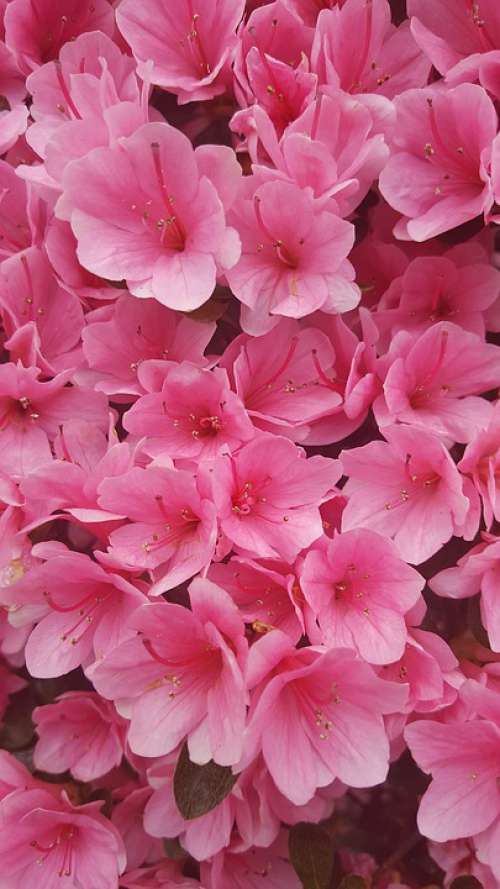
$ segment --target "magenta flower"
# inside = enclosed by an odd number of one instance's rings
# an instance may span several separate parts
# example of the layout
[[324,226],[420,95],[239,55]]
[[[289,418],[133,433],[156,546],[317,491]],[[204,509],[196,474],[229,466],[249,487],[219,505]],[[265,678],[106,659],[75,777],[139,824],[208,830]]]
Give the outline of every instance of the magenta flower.
[[229,388],[227,376],[224,370],[203,371],[186,362],[170,366],[161,390],[141,397],[125,415],[124,426],[130,432],[139,436],[148,436],[147,450],[152,456],[165,454],[174,459],[185,458],[194,460],[212,458],[223,451],[229,454],[254,436],[255,430],[239,398]]
[[55,439],[59,425],[76,414],[104,429],[107,424],[107,403],[104,396],[89,389],[66,386],[71,376],[70,370],[61,373],[44,383],[38,379],[40,372],[34,367],[24,368],[9,362],[0,366],[0,469],[19,478],[51,459],[49,442]]
[[121,762],[124,753],[126,732],[126,723],[116,712],[113,706],[93,692],[68,692],[59,697],[55,703],[34,708],[33,717],[39,738],[35,747],[34,756],[37,770],[58,774],[70,770],[75,779],[86,782],[100,778]]
[[109,573],[85,554],[62,551],[38,567],[34,568],[15,584],[1,591],[0,596],[3,603],[22,609],[26,608],[29,621],[32,606],[36,606],[35,619],[39,622],[28,638],[25,652],[28,669],[32,675],[44,678],[64,675],[80,665],[90,664],[96,658],[101,658],[131,632],[127,630],[127,619],[145,600],[144,594],[118,574]]
[[[79,261],[92,273],[113,280],[126,279],[130,290],[135,296],[152,297],[172,308],[191,310],[203,304],[215,288],[218,265],[225,270],[236,263],[240,254],[239,240],[234,230],[226,227],[224,208],[215,186],[200,169],[190,141],[178,130],[164,123],[152,123],[139,127],[131,137],[119,139],[113,146],[95,149],[68,167],[63,180],[64,195],[60,213],[68,217],[77,240]],[[235,160],[233,174],[239,176],[239,168]]]
[[96,388],[109,394],[141,395],[145,392],[138,379],[138,369],[144,361],[155,360],[178,362],[185,360],[197,365],[206,364],[203,354],[215,330],[215,324],[208,322],[202,323],[177,314],[161,305],[155,300],[138,300],[124,292],[111,307],[107,306],[104,312],[99,309],[87,316],[88,322],[82,334],[84,354],[89,365],[99,376]]
[[234,87],[239,104],[244,107],[249,106],[250,115],[254,106],[263,111],[271,120],[279,135],[304,111],[316,94],[317,76],[309,72],[309,55],[314,31],[304,27],[298,18],[289,11],[284,3],[274,0],[253,11],[239,33],[239,40],[234,69]]
[[417,722],[406,728],[405,735],[410,751],[421,768],[428,774],[432,774],[433,780],[421,800],[417,821],[422,834],[440,842],[475,835],[488,828],[496,821],[500,813],[500,803],[497,781],[499,765],[499,751],[500,731],[495,723],[485,720],[475,720],[471,722],[442,724],[430,721]]
[[94,802],[78,807],[72,806],[66,798],[58,799],[51,793],[44,790],[33,789],[12,792],[0,804],[0,817],[3,828],[0,840],[0,852],[4,873],[8,874],[12,889],[20,889],[43,880],[44,889],[56,889],[66,883],[68,887],[79,885],[84,889],[118,889],[120,873],[125,870],[126,856],[120,836],[109,820],[98,812],[103,802]]
[[482,621],[487,632],[491,648],[496,652],[500,652],[500,618],[498,606],[498,594],[500,575],[500,540],[485,533],[485,540],[476,546],[460,559],[456,566],[439,572],[429,582],[431,589],[438,595],[453,599],[467,598],[481,593],[480,605]]
[[476,69],[480,64],[480,55],[500,48],[500,18],[499,9],[494,0],[481,0],[481,2],[464,2],[457,4],[450,0],[408,0],[408,14],[411,18],[411,30],[416,40],[438,71],[443,74],[454,73],[455,65],[457,73],[465,67],[460,62],[475,63]]
[[[415,429],[402,427],[387,427],[384,431],[387,441],[374,441],[362,447],[343,451],[341,456],[344,472],[349,478],[343,491],[349,498],[342,516],[342,531],[348,531],[358,527],[367,527],[394,540],[403,558],[411,564],[419,564],[431,556],[454,534],[460,535],[468,517],[470,501],[463,491],[462,478],[444,445],[434,435]],[[474,537],[478,524],[465,530],[466,536]]]
[[118,477],[105,479],[100,486],[99,503],[102,509],[128,517],[129,521],[110,535],[111,553],[127,570],[143,569],[151,572],[156,582],[149,593],[157,595],[182,583],[207,566],[214,553],[216,538],[215,509],[213,503],[199,492],[194,474],[184,470],[150,467],[146,469],[136,467]]
[[205,889],[247,889],[251,880],[252,889],[300,889],[301,882],[290,863],[286,858],[286,847],[280,837],[273,846],[266,848],[255,848],[236,854],[230,849],[220,853],[209,862],[204,862],[201,868],[201,874]]
[[10,0],[5,11],[5,40],[15,57],[16,61],[23,73],[28,74],[42,64],[57,58],[62,47],[69,41],[88,31],[101,31],[111,36],[114,28],[114,20],[113,11],[107,0]]
[[[476,396],[500,385],[500,356],[495,346],[483,342],[481,338],[447,322],[440,322],[433,325],[415,341],[402,333],[393,340],[392,347],[394,357],[385,375],[383,394],[374,404],[374,411],[381,428],[398,421],[455,441],[468,442],[487,424],[491,415],[491,403]],[[391,352],[385,360],[391,361]]]
[[128,738],[132,750],[142,756],[159,756],[172,752],[187,736],[190,755],[194,762],[205,763],[212,758],[223,766],[238,763],[241,756],[246,714],[246,696],[244,676],[247,648],[243,622],[228,594],[207,580],[197,578],[190,586],[191,610],[171,603],[148,605],[136,611],[128,626],[139,634],[116,647],[92,672],[92,680],[100,694],[117,701],[128,701],[131,722]]
[[303,805],[312,798],[317,788],[325,786],[337,778],[352,787],[370,787],[382,782],[387,774],[389,750],[382,714],[396,712],[406,702],[407,688],[377,678],[369,666],[356,658],[355,653],[346,649],[337,648],[324,652],[310,648],[295,650],[287,637],[275,630],[252,647],[249,662],[249,682],[261,682],[250,709],[244,760],[252,758],[260,749],[273,780],[283,795],[297,805]]
[[436,89],[410,90],[396,99],[397,122],[393,134],[394,152],[380,177],[380,189],[388,203],[407,218],[398,223],[396,230],[401,236],[418,241],[424,241],[489,212],[493,202],[491,187],[486,170],[489,149],[497,131],[497,116],[492,101],[481,87],[469,84],[464,84],[442,93]]
[[340,462],[317,456],[306,459],[303,451],[284,438],[261,435],[245,446],[234,457],[220,456],[215,463],[212,481],[215,502],[222,530],[229,540],[242,551],[266,558],[280,558],[291,563],[301,550],[308,546],[323,533],[319,507],[332,491],[341,474]]
[[180,103],[208,99],[225,91],[226,85],[222,72],[229,67],[236,45],[236,29],[244,12],[244,1],[238,0],[176,0],[172,3],[165,0],[144,0],[139,6],[132,0],[123,0],[117,12],[117,24],[139,63],[139,71],[149,60],[153,62],[151,78],[154,83],[176,94]]
[[390,329],[392,334],[402,329],[412,333],[422,333],[437,323],[442,321],[451,322],[483,338],[485,334],[485,321],[488,317],[488,310],[497,303],[500,286],[500,272],[490,265],[486,253],[482,262],[479,257],[471,257],[467,248],[458,247],[439,257],[418,257],[411,261],[401,276],[394,279],[379,303],[374,319],[380,330]]
[[483,514],[486,527],[490,528],[494,519],[499,520],[500,516],[500,501],[499,497],[500,477],[500,409],[497,402],[489,420],[477,433],[467,446],[458,467],[462,473],[470,477],[482,500]]
[[324,546],[320,545],[307,554],[299,577],[306,601],[312,610],[313,620],[308,622],[308,634],[311,641],[322,643],[330,648],[354,648],[362,658],[373,664],[384,664],[397,660],[402,656],[407,638],[405,615],[417,602],[424,585],[424,579],[401,559],[397,549],[391,541],[369,530],[361,528],[337,535]]
[[21,361],[25,367],[38,367],[49,376],[76,366],[83,362],[80,342],[84,323],[83,311],[79,299],[60,287],[46,256],[39,248],[32,247],[3,261],[0,282],[0,305],[5,331],[8,337],[7,344],[13,361]]
[[284,563],[274,560],[264,560],[258,561],[241,557],[234,557],[227,563],[212,563],[207,576],[229,593],[236,604],[245,623],[250,624],[256,633],[266,632],[270,629],[278,628],[288,635],[295,644],[305,632],[304,618],[302,609],[305,605],[301,589],[293,569]]
[[233,341],[223,357],[223,365],[229,369],[236,390],[254,424],[264,431],[269,431],[289,437],[295,441],[301,441],[309,431],[309,424],[323,416],[328,416],[342,404],[342,398],[336,388],[325,384],[325,377],[337,358],[328,337],[322,331],[312,328],[301,329],[298,323],[292,320],[282,319],[267,335],[256,337],[242,336]]
[[417,45],[410,31],[409,23],[405,22],[396,29],[391,23],[391,8],[388,0],[346,0],[340,5],[321,11],[317,21],[314,41],[311,54],[312,67],[322,81],[351,93],[374,93],[391,99],[409,89],[426,85],[431,65]]
[[237,229],[242,241],[242,257],[227,273],[228,282],[235,295],[250,310],[248,322],[243,325],[247,333],[264,333],[274,325],[272,316],[281,315],[299,319],[320,308],[326,312],[339,313],[355,308],[359,301],[359,290],[353,282],[353,270],[346,258],[353,244],[354,232],[352,225],[326,210],[319,209],[308,191],[290,183],[279,180],[258,185],[259,178],[254,186],[253,180],[246,181],[246,189],[242,191],[229,216],[229,220]]
[[[138,103],[140,99],[139,87],[133,60],[121,52],[114,42],[103,33],[96,31],[82,34],[73,42],[65,43],[56,61],[51,61],[34,71],[27,80],[28,89],[33,98],[30,112],[34,120],[27,137],[28,143],[39,156],[47,161],[47,172],[59,183],[65,164],[60,162],[65,153],[67,162],[73,158],[68,150],[73,135],[87,149],[101,143],[106,144],[108,140],[108,130],[104,117],[106,111],[121,102]],[[55,138],[58,165],[53,162],[53,142]]]

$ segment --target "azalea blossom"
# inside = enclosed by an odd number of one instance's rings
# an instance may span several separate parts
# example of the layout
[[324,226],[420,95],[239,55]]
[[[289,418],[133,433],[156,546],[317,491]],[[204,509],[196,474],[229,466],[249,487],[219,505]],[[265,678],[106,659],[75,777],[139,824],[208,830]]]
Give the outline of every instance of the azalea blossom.
[[[63,180],[64,191],[60,217],[69,219],[78,243],[78,257],[83,266],[96,275],[114,280],[126,279],[131,292],[140,297],[153,297],[170,308],[195,309],[206,301],[214,290],[218,266],[226,270],[237,262],[240,254],[239,240],[235,231],[226,225],[223,205],[214,184],[198,167],[196,156],[188,139],[178,130],[164,123],[151,123],[139,128],[134,134],[109,147],[97,148],[69,166]],[[96,238],[96,226],[100,228],[100,236]],[[233,175],[239,174],[236,163]],[[145,177],[141,169],[149,171]]]
[[[223,766],[237,763],[241,755],[246,714],[245,671],[247,651],[243,622],[228,594],[207,580],[197,579],[190,586],[191,611],[181,606],[169,603],[148,605],[140,609],[132,617],[128,627],[138,633],[113,650],[92,672],[92,679],[99,693],[113,700],[128,700],[132,707],[131,722],[128,740],[133,750],[143,756],[157,756],[169,753],[187,736],[192,760],[203,763],[213,758]],[[151,725],[150,712],[155,712],[155,724]]]

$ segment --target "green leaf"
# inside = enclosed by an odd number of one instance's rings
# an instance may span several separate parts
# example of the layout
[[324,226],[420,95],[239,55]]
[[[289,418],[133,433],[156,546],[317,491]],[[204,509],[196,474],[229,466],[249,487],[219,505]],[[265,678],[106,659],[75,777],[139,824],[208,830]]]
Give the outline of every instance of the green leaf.
[[471,875],[461,875],[454,879],[451,884],[450,889],[483,889],[483,885],[478,879]]
[[333,842],[327,831],[318,825],[306,823],[298,823],[291,828],[289,834],[289,850],[290,860],[305,889],[329,889],[333,875],[335,859],[335,851]]
[[180,813],[185,819],[189,820],[200,817],[218,806],[231,791],[238,777],[232,773],[231,768],[221,766],[211,761],[205,765],[198,765],[190,761],[186,743],[182,748],[175,770],[173,786],[175,800]]

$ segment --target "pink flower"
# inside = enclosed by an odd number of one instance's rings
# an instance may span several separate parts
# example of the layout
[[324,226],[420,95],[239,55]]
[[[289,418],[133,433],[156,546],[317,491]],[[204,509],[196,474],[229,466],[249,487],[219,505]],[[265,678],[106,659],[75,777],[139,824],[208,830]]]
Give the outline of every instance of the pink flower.
[[150,59],[153,63],[152,82],[176,94],[180,103],[208,99],[225,91],[225,79],[221,74],[230,64],[236,45],[236,30],[244,10],[244,0],[206,0],[202,3],[191,0],[177,0],[173,3],[166,3],[162,0],[144,0],[139,7],[133,0],[123,0],[117,11],[117,23],[139,63],[139,72]]
[[405,703],[407,688],[378,679],[368,665],[358,660],[354,652],[337,648],[323,653],[313,648],[295,649],[285,635],[276,630],[265,636],[251,648],[249,663],[249,685],[259,684],[250,709],[245,751],[245,762],[255,756],[260,749],[273,780],[283,795],[297,805],[305,804],[312,798],[317,788],[325,786],[337,778],[352,787],[370,787],[382,782],[387,775],[389,750],[382,714],[398,711]]
[[311,640],[335,648],[354,648],[362,658],[373,664],[391,663],[402,656],[407,637],[407,630],[404,616],[417,602],[424,585],[424,579],[401,559],[397,549],[391,541],[369,530],[361,528],[337,535],[323,546],[319,545],[307,554],[300,575],[301,586],[314,618],[308,624],[308,635]]
[[284,563],[273,560],[264,560],[258,561],[241,557],[234,557],[227,563],[213,563],[209,568],[208,577],[229,593],[236,604],[245,623],[250,624],[255,632],[265,632],[271,629],[278,628],[288,635],[295,644],[305,632],[304,618],[302,613],[303,597],[298,581],[292,569]]
[[487,631],[491,647],[496,652],[500,652],[500,617],[498,605],[498,595],[500,575],[500,541],[495,538],[489,539],[489,535],[485,535],[486,541],[476,546],[457,562],[457,566],[441,571],[432,578],[429,583],[432,590],[438,595],[453,599],[468,598],[481,592],[480,604],[482,621]]
[[310,73],[308,57],[312,43],[313,31],[306,27],[279,0],[264,5],[251,13],[245,26],[240,29],[238,49],[236,54],[234,70],[234,88],[239,104],[244,107],[257,105],[263,110],[281,135],[288,125],[302,113],[313,99],[317,88],[317,76]]
[[255,430],[239,398],[229,388],[226,372],[221,369],[201,370],[186,362],[170,366],[161,390],[141,397],[125,415],[124,426],[130,432],[139,436],[149,436],[146,448],[149,455],[165,454],[174,459],[183,458],[194,460],[212,458],[221,452],[231,453],[254,436]]
[[388,0],[345,0],[341,7],[337,6],[330,10],[321,11],[317,22],[311,56],[312,68],[318,75],[320,80],[352,93],[376,93],[391,99],[410,88],[425,86],[431,66],[412,37],[408,21],[396,29],[391,23],[391,10]]
[[67,371],[59,374],[50,381],[40,383],[38,370],[32,367],[26,368],[8,362],[0,367],[0,469],[17,477],[22,477],[39,466],[51,460],[50,442],[54,440],[60,424],[76,414],[102,428],[107,428],[107,401],[103,395],[84,388],[66,386],[72,372]]
[[497,818],[500,813],[500,803],[497,781],[499,767],[500,731],[494,723],[484,720],[470,722],[443,724],[430,721],[416,722],[406,728],[405,737],[412,754],[421,769],[434,778],[421,801],[417,818],[418,827],[422,834],[438,842],[472,836],[489,827]]
[[180,315],[162,306],[155,300],[138,300],[125,292],[115,303],[102,311],[98,309],[87,316],[87,325],[82,334],[84,354],[91,369],[97,373],[99,378],[96,388],[109,394],[141,395],[144,390],[138,378],[138,369],[143,362],[154,359],[173,362],[188,361],[196,365],[203,365],[206,361],[203,354],[215,330],[214,323],[197,321]]
[[316,313],[312,319],[316,327],[328,336],[335,353],[335,362],[331,370],[320,362],[319,352],[316,356],[315,364],[321,384],[327,386],[331,391],[339,393],[343,400],[340,406],[312,423],[304,444],[311,445],[321,445],[341,441],[362,425],[374,399],[379,392],[381,384],[376,374],[376,342],[378,338],[378,332],[370,315],[365,310],[360,310],[360,330],[358,335],[351,330],[340,316],[332,315],[325,315],[321,312]]
[[145,600],[145,595],[121,576],[107,572],[83,553],[64,552],[48,559],[43,565],[34,568],[15,584],[0,593],[2,602],[19,607],[36,606],[38,623],[28,639],[25,650],[27,667],[31,675],[43,678],[61,676],[82,664],[86,665],[96,658],[100,658],[129,634],[125,621]]
[[490,184],[485,170],[486,156],[497,131],[498,120],[493,103],[481,87],[469,84],[464,84],[442,92],[435,89],[410,90],[396,99],[397,122],[393,131],[394,152],[380,177],[380,191],[390,205],[407,218],[398,223],[395,231],[403,237],[422,242],[489,211],[493,201]]
[[497,476],[500,472],[500,407],[497,402],[488,423],[483,424],[485,428],[478,431],[474,438],[470,441],[458,466],[461,472],[469,476],[472,480],[481,497],[482,501],[484,519],[487,529],[491,527],[494,519],[500,520],[500,480]]
[[[236,263],[240,254],[239,240],[234,230],[226,226],[223,204],[215,187],[198,164],[198,158],[185,134],[165,123],[143,124],[131,137],[119,139],[112,147],[97,148],[68,166],[63,179],[64,192],[59,212],[69,219],[78,243],[78,258],[85,268],[97,275],[113,280],[126,279],[132,294],[142,297],[153,297],[172,308],[191,310],[203,304],[210,296],[215,286],[218,266],[226,270]],[[237,178],[241,170],[234,159],[231,174]]]
[[14,791],[37,788],[41,787],[41,782],[35,779],[24,765],[13,755],[2,749],[0,752],[0,801]]
[[445,885],[450,886],[456,877],[471,875],[480,881],[484,889],[496,889],[496,880],[489,867],[478,861],[473,841],[469,840],[455,840],[444,843],[427,842],[428,850],[431,857],[445,873]]
[[128,871],[121,879],[120,884],[125,889],[203,889],[199,881],[182,876],[182,862],[176,862],[166,858],[149,867],[139,868]]
[[476,55],[486,53],[500,48],[500,16],[497,4],[489,0],[479,3],[465,3],[458,5],[451,0],[408,0],[408,14],[411,18],[411,29],[416,40],[433,64],[441,74],[446,74],[462,61],[474,55],[477,66],[480,62]]
[[322,9],[330,9],[337,5],[341,7],[346,0],[282,0],[283,5],[292,12],[296,14],[308,26],[313,27],[316,23],[318,16]]
[[247,851],[236,854],[230,849],[220,853],[209,862],[203,862],[201,869],[201,878],[206,889],[249,889],[249,885],[254,889],[300,889],[301,882],[287,858],[286,846],[279,841],[268,849],[253,848]]
[[316,822],[329,815],[333,805],[326,792],[322,797],[319,793],[305,806],[294,806],[278,791],[260,758],[241,773],[231,793],[216,807],[205,815],[187,821],[182,818],[176,805],[173,788],[174,763],[161,763],[148,770],[148,780],[155,789],[146,806],[144,821],[147,832],[156,837],[181,837],[182,847],[200,862],[208,859],[230,845],[232,836],[238,835],[238,848],[246,849],[253,845],[269,847],[279,835],[281,823],[294,824],[303,820]]
[[4,43],[0,43],[0,94],[4,99],[0,116],[0,154],[4,154],[17,142],[18,138],[24,134],[28,126],[29,112],[23,102],[26,95],[26,89],[24,80],[14,59],[13,55]]
[[121,800],[115,804],[111,818],[112,822],[119,831],[123,839],[126,849],[128,870],[138,867],[146,861],[157,861],[162,854],[163,848],[160,842],[144,831],[144,818],[145,808],[153,792],[149,786],[132,789],[134,785],[126,784],[114,794]]
[[309,428],[308,424],[320,417],[328,415],[341,404],[341,396],[334,388],[324,384],[324,375],[335,362],[335,352],[326,335],[319,330],[312,328],[301,329],[298,323],[290,319],[282,319],[269,333],[259,337],[241,336],[232,341],[225,354],[222,363],[230,372],[236,390],[254,424],[263,430],[285,435],[295,441],[300,441],[307,435]]
[[76,780],[89,782],[101,777],[121,762],[125,747],[126,723],[117,714],[113,706],[93,692],[69,692],[60,696],[55,703],[37,707],[33,712],[33,718],[39,738],[35,746],[34,761],[38,770],[58,774],[69,770]]
[[418,257],[411,261],[402,275],[394,280],[384,296],[374,317],[376,324],[383,329],[389,328],[392,334],[400,330],[422,333],[437,322],[449,321],[481,337],[485,336],[485,312],[498,301],[500,286],[500,272],[487,261],[472,263],[467,252],[456,248],[441,257]]
[[[462,479],[446,448],[436,437],[417,429],[400,427],[386,427],[384,431],[387,441],[374,441],[362,447],[342,451],[341,458],[344,471],[349,478],[343,491],[349,498],[342,517],[342,530],[347,531],[359,527],[367,527],[394,540],[402,557],[411,564],[419,564],[431,556],[454,534],[460,535],[470,507],[469,499],[464,495]],[[473,528],[471,536],[477,531]]]
[[90,273],[80,265],[77,255],[77,242],[68,223],[53,217],[47,227],[44,242],[45,249],[50,262],[59,281],[65,289],[76,294],[84,305],[88,305],[90,300],[96,299],[100,300],[104,299],[109,301],[115,299],[118,291],[106,281]]
[[273,316],[282,315],[298,319],[320,308],[326,312],[338,313],[353,309],[359,301],[359,291],[353,283],[353,270],[346,258],[353,244],[354,230],[351,224],[324,210],[319,210],[308,191],[283,181],[267,182],[259,186],[250,179],[245,181],[245,191],[241,193],[228,218],[237,229],[242,241],[242,257],[227,273],[228,282],[235,295],[251,312],[243,316],[245,332],[256,334],[265,332],[273,326]]
[[184,470],[150,467],[146,469],[136,467],[118,477],[105,479],[100,486],[99,504],[103,509],[128,517],[131,521],[116,530],[110,536],[111,554],[130,570],[140,568],[152,572],[156,582],[150,593],[155,595],[175,587],[206,567],[212,558],[216,541],[215,509],[213,503],[199,492],[194,474]]
[[142,756],[159,756],[172,752],[187,736],[190,755],[194,762],[205,763],[212,758],[222,766],[237,763],[241,755],[246,713],[246,697],[244,676],[247,648],[243,622],[228,594],[207,580],[197,578],[190,586],[191,610],[178,605],[164,602],[146,606],[137,611],[128,625],[140,633],[114,649],[92,673],[92,680],[100,694],[113,700],[127,700],[131,722],[128,739],[132,750]]
[[102,31],[110,36],[113,32],[114,24],[113,10],[106,0],[44,0],[9,0],[5,14],[5,42],[13,53],[20,68],[26,74],[50,60],[57,58],[63,45],[87,31]]
[[0,261],[32,245],[33,239],[34,219],[29,204],[26,185],[16,173],[13,167],[4,160],[0,160]]
[[[81,140],[85,122],[89,124],[95,133],[103,131],[103,140],[107,143],[107,129],[103,118],[105,110],[121,102],[138,102],[140,97],[134,62],[117,47],[103,32],[82,33],[74,42],[67,42],[62,48],[57,61],[51,61],[34,71],[27,80],[27,87],[34,100],[29,111],[35,123],[28,129],[27,142],[41,158],[50,160],[50,144],[53,136],[67,138],[73,131]],[[59,181],[62,171],[49,164],[48,172]]]
[[439,635],[412,627],[408,632],[408,639],[402,657],[392,664],[384,665],[382,675],[387,680],[403,683],[409,690],[408,700],[402,714],[390,718],[392,722],[405,721],[404,713],[427,713],[442,709],[453,703],[457,697],[456,685],[462,678],[458,668],[458,661],[445,641]]
[[0,309],[7,338],[6,344],[12,361],[21,360],[26,367],[36,366],[50,376],[57,372],[78,366],[83,359],[80,343],[84,319],[81,305],[77,297],[62,289],[58,284],[45,253],[37,247],[32,247],[20,254],[13,256],[2,263],[0,278]]
[[[340,90],[325,87],[307,107],[301,115],[288,125],[279,141],[271,121],[260,105],[251,106],[249,110],[236,113],[231,122],[231,127],[235,133],[246,135],[248,147],[256,171],[264,178],[272,180],[279,174],[279,178],[294,182],[302,188],[310,188],[325,209],[336,209],[340,216],[348,216],[361,202],[388,159],[389,151],[382,134],[376,131],[375,117],[362,103]],[[272,159],[273,167],[263,165],[268,158]]]
[[58,800],[50,792],[32,789],[13,792],[0,803],[0,817],[3,829],[0,839],[0,850],[3,872],[8,876],[11,889],[19,889],[43,881],[44,889],[55,889],[63,884],[62,877],[69,887],[79,885],[83,889],[118,889],[119,875],[125,870],[126,856],[119,834],[108,819],[98,812],[103,802],[95,802],[75,808],[65,799]]
[[22,480],[22,489],[30,506],[25,510],[34,514],[33,525],[42,524],[54,510],[64,510],[78,522],[85,524],[97,536],[107,540],[107,535],[121,520],[121,516],[113,515],[100,509],[98,505],[98,489],[103,480],[121,475],[130,469],[133,463],[133,455],[127,442],[116,442],[114,428],[110,432],[109,438],[98,428],[84,420],[73,419],[63,423],[53,445],[56,458],[38,467]]
[[479,337],[447,322],[436,323],[413,342],[410,336],[401,333],[394,339],[388,356],[382,361],[392,361],[385,376],[383,394],[374,404],[375,416],[381,428],[399,421],[457,442],[469,442],[488,422],[491,415],[491,403],[476,396],[500,385],[500,356],[497,347],[486,343]]
[[307,547],[322,534],[322,527],[319,506],[333,488],[342,473],[338,461],[316,456],[306,459],[303,451],[284,438],[261,435],[245,446],[233,457],[221,456],[216,461],[212,478],[214,498],[222,530],[229,540],[240,549],[263,558],[281,558],[289,562],[293,561],[300,549]]

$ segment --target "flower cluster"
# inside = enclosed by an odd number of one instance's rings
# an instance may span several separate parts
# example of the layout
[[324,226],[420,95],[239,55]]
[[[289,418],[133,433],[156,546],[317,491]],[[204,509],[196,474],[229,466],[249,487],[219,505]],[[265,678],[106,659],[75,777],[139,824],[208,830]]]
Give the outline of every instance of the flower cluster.
[[354,874],[367,889],[450,886],[458,875],[473,877],[486,889],[500,887],[500,258],[495,246],[500,216],[500,5],[498,0],[405,0],[336,0],[0,0],[0,884],[3,889],[333,889]]

